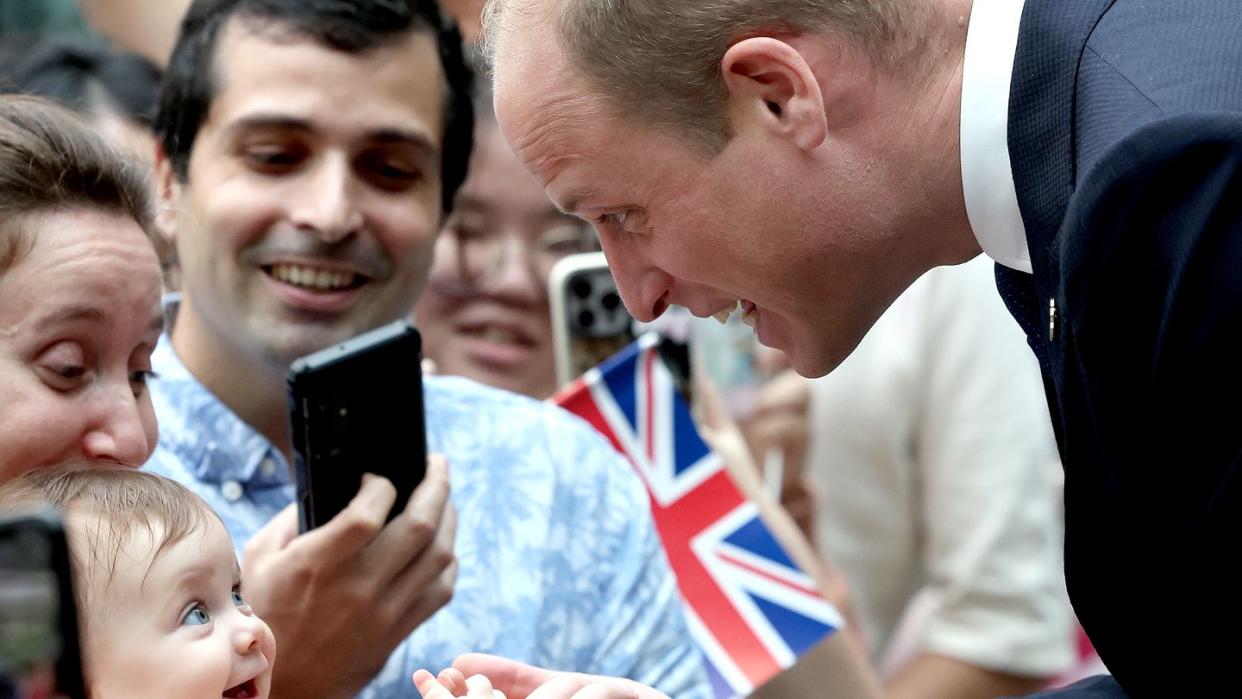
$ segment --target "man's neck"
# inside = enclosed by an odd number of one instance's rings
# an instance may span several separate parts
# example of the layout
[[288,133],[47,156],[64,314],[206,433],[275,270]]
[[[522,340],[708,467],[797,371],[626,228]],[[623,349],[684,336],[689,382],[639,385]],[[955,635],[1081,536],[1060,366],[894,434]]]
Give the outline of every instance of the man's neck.
[[287,399],[285,393],[285,367],[262,361],[233,344],[229,336],[207,325],[194,306],[194,301],[188,294],[184,294],[171,336],[173,348],[188,370],[219,400],[249,425],[273,443],[287,458],[291,458],[291,437],[289,429]]
[[960,130],[962,85],[966,33],[973,0],[943,0],[935,5],[928,22],[928,32],[921,47],[923,55],[916,79],[907,83],[912,110],[894,132],[914,135],[904,161],[919,164],[914,170],[916,191],[911,194],[924,196],[929,205],[921,212],[923,220],[914,224],[926,232],[920,242],[924,249],[918,254],[934,266],[961,263],[981,253],[967,215],[962,185]]

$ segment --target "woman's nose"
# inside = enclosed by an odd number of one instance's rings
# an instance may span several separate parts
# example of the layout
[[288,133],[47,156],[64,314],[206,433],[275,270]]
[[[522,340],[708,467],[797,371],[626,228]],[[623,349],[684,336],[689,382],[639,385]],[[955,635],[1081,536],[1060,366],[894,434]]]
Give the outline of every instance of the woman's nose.
[[82,449],[84,456],[91,460],[110,461],[133,466],[141,466],[148,458],[153,448],[153,435],[149,435],[138,400],[127,384],[123,389],[112,390],[116,398],[102,401],[95,409],[98,413],[83,436]]

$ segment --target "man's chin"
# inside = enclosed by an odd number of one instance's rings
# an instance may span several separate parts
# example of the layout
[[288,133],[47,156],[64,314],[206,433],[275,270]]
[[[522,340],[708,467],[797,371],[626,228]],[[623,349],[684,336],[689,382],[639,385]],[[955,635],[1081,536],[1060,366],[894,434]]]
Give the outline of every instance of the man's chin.
[[344,324],[286,324],[274,325],[260,330],[257,334],[270,364],[277,366],[283,371],[296,360],[330,346],[344,341],[371,328]]
[[797,373],[806,378],[818,378],[828,374],[839,366],[852,352],[856,345],[845,347],[821,343],[803,342],[795,342],[790,349],[785,350],[791,366]]

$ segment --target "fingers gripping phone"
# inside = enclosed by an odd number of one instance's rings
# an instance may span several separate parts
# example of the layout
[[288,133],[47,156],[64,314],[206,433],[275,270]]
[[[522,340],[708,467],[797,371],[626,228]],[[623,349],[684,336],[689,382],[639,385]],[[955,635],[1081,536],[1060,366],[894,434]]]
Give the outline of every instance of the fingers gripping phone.
[[634,321],[623,304],[615,282],[602,252],[568,255],[552,268],[549,279],[549,292],[553,329],[553,341],[558,385],[564,386],[635,340]]
[[321,526],[345,508],[358,491],[364,472],[386,477],[397,489],[397,498],[388,516],[389,521],[401,511],[426,473],[426,445],[421,366],[421,339],[415,327],[403,320],[381,327],[294,361],[287,376],[301,532]]
[[77,617],[67,543],[59,516],[49,510],[41,513],[6,516],[0,520],[0,697],[31,699],[38,697],[66,697],[70,699],[85,699],[82,672]]

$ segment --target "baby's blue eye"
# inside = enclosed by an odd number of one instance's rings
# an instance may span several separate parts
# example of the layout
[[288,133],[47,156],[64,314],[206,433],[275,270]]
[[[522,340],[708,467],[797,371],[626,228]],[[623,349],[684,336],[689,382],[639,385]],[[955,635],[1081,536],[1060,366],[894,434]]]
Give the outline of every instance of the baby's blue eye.
[[232,593],[232,601],[234,605],[239,607],[244,606],[247,604],[238,589],[233,589],[231,595]]
[[182,619],[182,624],[187,625],[205,625],[211,621],[210,617],[205,608],[201,605],[196,604],[195,606],[188,610]]

